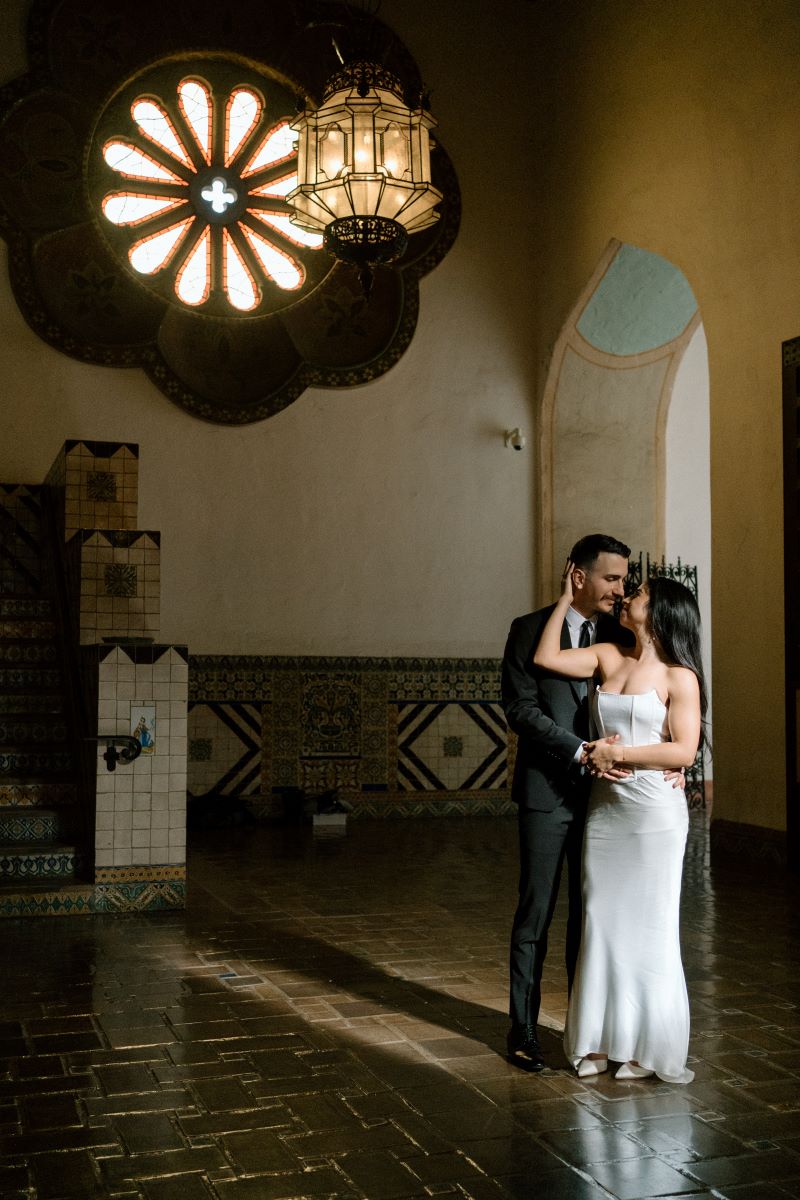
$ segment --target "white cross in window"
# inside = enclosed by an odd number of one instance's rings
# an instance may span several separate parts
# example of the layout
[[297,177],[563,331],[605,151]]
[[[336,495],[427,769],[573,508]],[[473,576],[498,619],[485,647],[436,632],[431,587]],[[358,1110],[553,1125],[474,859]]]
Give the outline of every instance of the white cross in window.
[[235,203],[237,199],[237,193],[231,188],[227,186],[223,177],[214,178],[210,187],[205,187],[201,192],[201,197],[209,203],[216,214],[223,214],[229,206]]

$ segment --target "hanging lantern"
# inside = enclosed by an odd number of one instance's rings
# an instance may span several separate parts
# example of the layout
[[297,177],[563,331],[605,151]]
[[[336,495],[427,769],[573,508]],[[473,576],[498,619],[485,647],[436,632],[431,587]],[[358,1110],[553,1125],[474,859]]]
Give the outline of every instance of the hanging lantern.
[[291,127],[298,132],[298,186],[285,198],[294,209],[293,223],[306,230],[323,232],[325,248],[340,260],[358,266],[365,291],[370,291],[373,266],[394,261],[405,252],[409,234],[425,228],[439,220],[435,207],[442,199],[442,193],[431,185],[429,131],[436,122],[422,107],[412,110],[405,104],[399,79],[373,62],[360,61],[344,66],[328,82],[320,109],[307,109]]

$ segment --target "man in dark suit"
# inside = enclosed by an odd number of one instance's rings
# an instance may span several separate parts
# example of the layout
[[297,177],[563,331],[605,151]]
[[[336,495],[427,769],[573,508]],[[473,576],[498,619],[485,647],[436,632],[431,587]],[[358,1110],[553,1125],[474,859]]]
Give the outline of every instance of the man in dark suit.
[[[510,1028],[507,1053],[511,1062],[529,1071],[542,1070],[545,1064],[536,1034],[548,932],[556,901],[564,858],[568,862],[569,896],[566,955],[568,981],[571,988],[579,948],[581,925],[580,863],[581,844],[590,779],[579,760],[589,734],[588,682],[568,680],[533,666],[533,654],[552,606],[513,620],[505,651],[502,674],[502,697],[507,723],[519,737],[512,793],[518,808],[520,859],[519,901],[512,928],[510,962]],[[572,549],[574,599],[562,628],[561,648],[591,645],[598,641],[631,642],[630,636],[612,616],[628,571],[629,547],[609,535],[595,534],[582,538]]]

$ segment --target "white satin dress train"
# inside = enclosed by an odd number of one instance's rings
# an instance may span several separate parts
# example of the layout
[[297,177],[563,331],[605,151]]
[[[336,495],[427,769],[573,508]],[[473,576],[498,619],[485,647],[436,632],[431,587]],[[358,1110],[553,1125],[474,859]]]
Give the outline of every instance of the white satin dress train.
[[[683,859],[688,828],[688,811],[684,792],[666,781],[662,770],[637,769],[623,781],[594,780],[589,803],[583,852],[583,927],[580,953],[565,1027],[564,1050],[575,1067],[589,1053],[602,1053],[615,1062],[635,1061],[665,1081],[686,1084],[695,1077],[686,1065],[689,1034],[689,1007],[679,943],[679,910]],[[623,695],[595,690],[593,718],[600,737],[619,733],[622,745],[645,745],[668,740],[667,710],[655,690],[643,694]]]

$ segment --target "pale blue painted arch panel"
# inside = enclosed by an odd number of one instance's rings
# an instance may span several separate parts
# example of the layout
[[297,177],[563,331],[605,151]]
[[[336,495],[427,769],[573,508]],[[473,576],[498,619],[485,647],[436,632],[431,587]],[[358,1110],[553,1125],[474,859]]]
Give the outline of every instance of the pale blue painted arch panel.
[[577,322],[577,328],[582,337],[599,350],[619,356],[628,356],[654,349],[669,342],[682,333],[697,310],[697,302],[687,280],[679,269],[657,254],[623,243]]

